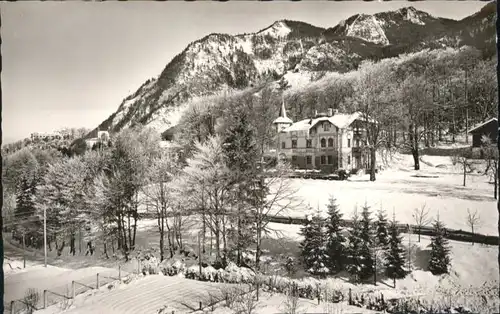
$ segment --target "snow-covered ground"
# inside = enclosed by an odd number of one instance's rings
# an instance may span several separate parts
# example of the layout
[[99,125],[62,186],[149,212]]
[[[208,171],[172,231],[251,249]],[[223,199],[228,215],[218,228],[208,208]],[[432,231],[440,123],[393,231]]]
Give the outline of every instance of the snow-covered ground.
[[[347,313],[366,314],[377,313],[377,312],[348,305],[344,302],[335,304],[331,303],[324,303],[319,304],[315,301],[299,298],[297,302],[296,313],[317,313],[340,314]],[[287,304],[291,304],[291,303],[284,294],[280,294],[259,293],[259,301],[255,301],[255,313],[264,314],[287,313],[291,311],[287,310]],[[213,311],[209,312],[213,314],[232,314],[236,312],[222,304]],[[203,313],[202,311],[198,311],[199,314]]]
[[[3,267],[4,276],[7,277],[25,270],[24,266],[25,266],[23,261],[21,260],[17,260],[8,258],[4,258]],[[30,267],[34,264],[29,261],[26,261],[26,268]]]
[[[79,313],[138,314],[153,314],[166,305],[171,313],[174,309],[176,313],[186,313],[190,312],[189,307],[197,308],[200,301],[205,301],[209,292],[218,290],[223,284],[204,282],[185,279],[177,276],[172,277],[161,275],[148,275],[150,276],[136,278],[129,283],[118,283],[108,291],[104,288],[99,291],[93,291],[77,296],[74,301],[68,303],[67,310],[62,313],[75,314]],[[55,305],[44,310],[37,311],[36,313],[43,314],[61,313],[61,306]]]
[[353,176],[347,181],[333,181],[306,179],[291,179],[291,187],[297,191],[296,196],[302,202],[301,206],[279,214],[285,216],[302,217],[311,212],[308,208],[309,204],[313,213],[318,208],[326,214],[326,205],[330,196],[335,197],[345,218],[349,220],[356,206],[359,212],[365,202],[370,206],[375,216],[377,210],[383,207],[390,218],[394,210],[397,222],[415,224],[413,213],[415,209],[425,205],[429,210],[429,216],[434,220],[438,215],[448,228],[471,231],[466,221],[467,209],[471,211],[477,210],[480,217],[480,224],[474,228],[476,232],[488,235],[497,235],[497,215],[496,202],[493,196],[493,185],[489,183],[488,177],[475,173],[467,175],[466,187],[463,187],[463,176],[458,165],[453,166],[449,157],[433,156],[425,156],[421,159],[429,164],[422,163],[419,171],[412,170],[413,161],[410,155],[398,155],[399,159],[389,168],[378,173],[376,182],[369,182],[369,175]]
[[[412,273],[406,278],[396,282],[397,289],[392,288],[392,282],[386,279],[387,285],[380,284],[376,287],[369,285],[353,285],[340,278],[333,278],[326,280],[329,286],[345,289],[351,288],[355,291],[366,291],[373,290],[383,294],[388,298],[392,297],[411,296],[419,295],[423,299],[438,301],[449,295],[454,296],[453,300],[470,308],[477,305],[473,303],[482,302],[484,296],[491,307],[500,306],[497,299],[499,283],[499,276],[497,256],[499,249],[495,246],[486,246],[455,241],[450,241],[451,259],[451,272],[447,275],[435,276],[426,270],[430,251],[430,237],[422,236],[418,243],[418,236],[405,234],[403,240],[403,244],[407,250],[409,242],[411,245],[411,251]],[[281,237],[294,241],[301,241],[300,226],[271,223],[270,228],[277,231]]]
[[[43,290],[49,290],[52,292],[69,296],[72,292],[72,281],[76,281],[80,283],[76,288],[76,292],[85,290],[84,285],[95,287],[97,283],[97,275],[99,272],[99,283],[102,285],[114,280],[109,277],[118,277],[118,270],[114,269],[99,267],[90,267],[74,270],[51,266],[37,265],[13,272],[9,273],[5,278],[4,283],[5,287],[4,302],[10,306],[11,301],[24,298],[28,289],[34,289],[39,295],[39,307],[43,301]],[[51,293],[48,295],[48,303],[62,300]],[[19,302],[15,302],[17,306],[22,306]],[[122,275],[127,274],[122,271]]]

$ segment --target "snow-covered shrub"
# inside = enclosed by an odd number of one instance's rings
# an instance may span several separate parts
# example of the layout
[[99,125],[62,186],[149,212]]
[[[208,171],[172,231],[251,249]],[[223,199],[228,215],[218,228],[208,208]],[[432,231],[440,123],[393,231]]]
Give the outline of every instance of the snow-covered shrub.
[[139,251],[136,256],[136,257],[139,262],[141,267],[141,271],[144,275],[151,274],[158,274],[159,272],[159,265],[160,263],[158,259],[156,258],[154,249],[149,251]]
[[206,267],[202,269],[202,273],[200,278],[202,281],[206,281],[215,282],[217,271],[216,269],[209,265],[209,266]]
[[225,267],[226,278],[226,282],[235,283],[250,283],[254,281],[255,274],[250,269],[236,266],[234,263],[230,262],[226,268]]
[[185,277],[188,279],[200,280],[200,275],[199,266],[197,265],[193,265],[189,267],[188,267],[185,272]]
[[295,260],[293,257],[287,257],[283,265],[289,277],[295,274],[297,270],[297,268]]
[[157,258],[153,256],[147,260],[141,262],[142,268],[142,273],[145,275],[150,274],[148,275],[154,274],[158,274],[159,272],[159,261],[156,259]]
[[197,254],[193,248],[188,246],[185,246],[184,248],[180,250],[180,253],[184,255],[186,257],[191,257],[195,259],[198,257]]
[[173,276],[177,275],[182,274],[184,273],[186,269],[185,264],[178,260],[174,261],[170,260],[161,264],[160,268],[163,274],[169,276]]

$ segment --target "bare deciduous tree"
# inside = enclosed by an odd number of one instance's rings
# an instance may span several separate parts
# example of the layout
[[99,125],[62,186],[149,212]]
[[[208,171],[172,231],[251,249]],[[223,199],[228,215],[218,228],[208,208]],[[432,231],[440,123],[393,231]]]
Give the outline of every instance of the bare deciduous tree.
[[466,154],[458,154],[451,157],[451,162],[452,160],[453,165],[459,164],[463,173],[463,185],[465,188],[466,184],[466,180],[467,174],[472,172],[472,163],[468,155]]
[[289,288],[285,300],[282,305],[284,313],[289,314],[299,314],[301,310],[300,308],[298,288],[296,284],[292,283],[292,284]]
[[[476,209],[472,214],[468,208],[467,210],[467,214],[466,221],[467,219],[467,224],[471,229],[471,231],[474,235],[474,228],[478,226],[480,222],[480,217]],[[474,242],[473,243],[474,245]]]
[[367,145],[370,157],[370,181],[376,181],[377,152],[382,148],[385,147],[388,140],[388,136],[387,127],[390,123],[391,117],[397,112],[390,106],[394,102],[395,88],[395,84],[387,84],[392,78],[392,74],[390,61],[384,61],[378,63],[364,62],[360,67],[359,73],[354,84],[356,92],[350,101],[355,109],[360,112],[365,125]]
[[174,174],[175,168],[171,160],[169,160],[167,156],[162,156],[161,158],[157,158],[157,160],[149,170],[150,172],[148,176],[149,182],[141,189],[145,197],[145,203],[148,211],[152,212],[157,220],[158,228],[160,235],[160,261],[163,261],[165,257],[164,251],[165,247],[165,235],[167,235],[168,244],[169,244],[170,257],[173,257],[173,239],[171,239],[171,233],[169,232],[171,228],[168,221],[169,213],[172,209],[171,190],[170,182],[171,184]]
[[486,162],[486,167],[484,173],[485,175],[489,175],[491,180],[492,178],[494,182],[494,196],[496,200],[498,196],[498,160],[499,162],[498,153],[498,148],[492,143],[491,138],[487,136],[483,136],[481,140],[482,142],[482,147],[483,157]]
[[427,209],[425,204],[419,208],[415,208],[413,213],[412,216],[413,217],[417,227],[418,237],[418,242],[420,242],[421,230],[422,228],[426,226],[431,222],[431,218],[429,216],[429,210]]

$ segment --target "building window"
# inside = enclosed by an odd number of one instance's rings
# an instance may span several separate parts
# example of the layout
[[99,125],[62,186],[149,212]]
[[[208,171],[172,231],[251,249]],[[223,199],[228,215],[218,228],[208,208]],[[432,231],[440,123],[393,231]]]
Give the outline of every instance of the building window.
[[311,165],[312,163],[312,156],[306,156],[306,164]]
[[312,140],[311,139],[307,139],[306,142],[306,148],[312,148]]
[[321,156],[321,164],[324,164],[322,165],[326,164],[326,156],[322,155],[324,156]]
[[333,164],[333,156],[332,155],[328,155],[328,164]]
[[328,141],[328,147],[333,147],[334,146],[333,143],[334,145],[334,140],[331,138],[329,138]]
[[286,148],[286,143],[284,142],[281,143],[281,148],[284,149]]
[[292,140],[292,148],[297,148],[297,140]]
[[323,137],[321,140],[321,147],[326,147],[326,141]]
[[349,166],[351,163],[351,157],[349,154],[348,157],[347,162]]
[[329,131],[330,129],[330,124],[328,122],[324,122],[323,127],[324,131]]
[[297,156],[293,155],[292,158],[292,162],[294,165],[297,164]]
[[351,147],[351,139],[348,139],[347,146],[347,147]]
[[360,147],[360,142],[358,138],[356,141],[356,147]]

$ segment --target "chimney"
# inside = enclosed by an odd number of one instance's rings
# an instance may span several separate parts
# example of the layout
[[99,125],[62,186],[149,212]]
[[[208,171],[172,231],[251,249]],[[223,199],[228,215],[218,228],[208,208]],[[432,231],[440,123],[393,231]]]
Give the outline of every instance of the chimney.
[[316,109],[314,112],[314,117],[315,119],[318,115],[318,111]]
[[338,114],[338,109],[334,109],[333,114],[335,114],[333,115]]
[[329,117],[333,116],[333,108],[328,108],[328,115]]

